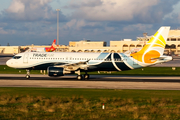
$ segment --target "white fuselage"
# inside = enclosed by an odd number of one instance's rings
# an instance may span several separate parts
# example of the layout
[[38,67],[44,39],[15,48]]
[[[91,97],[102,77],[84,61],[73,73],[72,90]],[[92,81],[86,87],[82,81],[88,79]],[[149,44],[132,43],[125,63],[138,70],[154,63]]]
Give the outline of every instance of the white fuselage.
[[[6,64],[10,67],[16,68],[19,69],[30,69],[41,70],[45,70],[50,66],[60,66],[64,65],[73,64],[81,62],[85,62],[87,61],[86,67],[88,67],[88,71],[94,71],[98,70],[107,71],[118,71],[129,70],[137,68],[145,67],[153,64],[145,64],[141,63],[136,60],[135,60],[130,56],[126,54],[122,53],[80,53],[60,52],[53,52],[49,53],[45,52],[24,52],[26,53],[22,53],[18,54],[12,58],[13,59],[8,60]],[[158,63],[165,62],[172,60],[172,57],[168,56],[167,55],[166,59],[152,63],[154,64]]]

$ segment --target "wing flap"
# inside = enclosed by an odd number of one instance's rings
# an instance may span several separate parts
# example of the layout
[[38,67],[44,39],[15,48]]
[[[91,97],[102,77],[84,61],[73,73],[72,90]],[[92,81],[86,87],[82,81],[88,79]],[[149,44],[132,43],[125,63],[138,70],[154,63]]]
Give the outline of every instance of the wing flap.
[[83,70],[87,70],[88,66],[87,64],[89,60],[87,61],[82,61],[77,63],[73,63],[61,65],[57,65],[54,67],[61,67],[65,69],[67,71],[74,71],[82,69]]

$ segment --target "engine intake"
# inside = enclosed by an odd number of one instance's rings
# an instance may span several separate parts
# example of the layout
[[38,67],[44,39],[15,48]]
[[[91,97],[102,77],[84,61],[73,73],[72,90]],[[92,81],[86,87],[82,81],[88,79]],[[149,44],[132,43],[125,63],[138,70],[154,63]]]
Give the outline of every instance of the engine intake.
[[63,70],[64,72],[64,68],[58,67],[48,67],[47,71],[49,76],[55,77],[62,76],[64,75]]

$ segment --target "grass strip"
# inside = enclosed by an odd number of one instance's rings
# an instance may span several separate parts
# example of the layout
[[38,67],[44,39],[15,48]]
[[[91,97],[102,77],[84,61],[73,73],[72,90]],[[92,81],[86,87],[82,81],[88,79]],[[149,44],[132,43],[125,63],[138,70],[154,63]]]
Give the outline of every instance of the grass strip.
[[[110,90],[98,89],[74,89],[62,88],[64,89],[56,88],[0,88],[0,119],[53,119],[57,120],[62,119],[120,119],[124,120],[129,119],[138,119],[142,120],[147,119],[180,119],[180,96],[179,98],[180,91],[175,91],[161,90],[163,91],[155,90],[116,90],[108,89]],[[105,109],[101,109],[103,104],[105,105]]]

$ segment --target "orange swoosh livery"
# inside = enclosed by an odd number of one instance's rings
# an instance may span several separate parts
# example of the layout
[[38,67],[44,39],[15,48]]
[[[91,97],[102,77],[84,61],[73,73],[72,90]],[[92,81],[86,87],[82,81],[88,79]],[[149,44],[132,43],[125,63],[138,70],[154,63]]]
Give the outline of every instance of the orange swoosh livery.
[[153,58],[158,58],[163,55],[164,50],[166,43],[170,27],[161,27],[148,42],[139,52],[131,54],[132,57],[139,62],[149,64],[156,63],[154,62],[158,61]]

